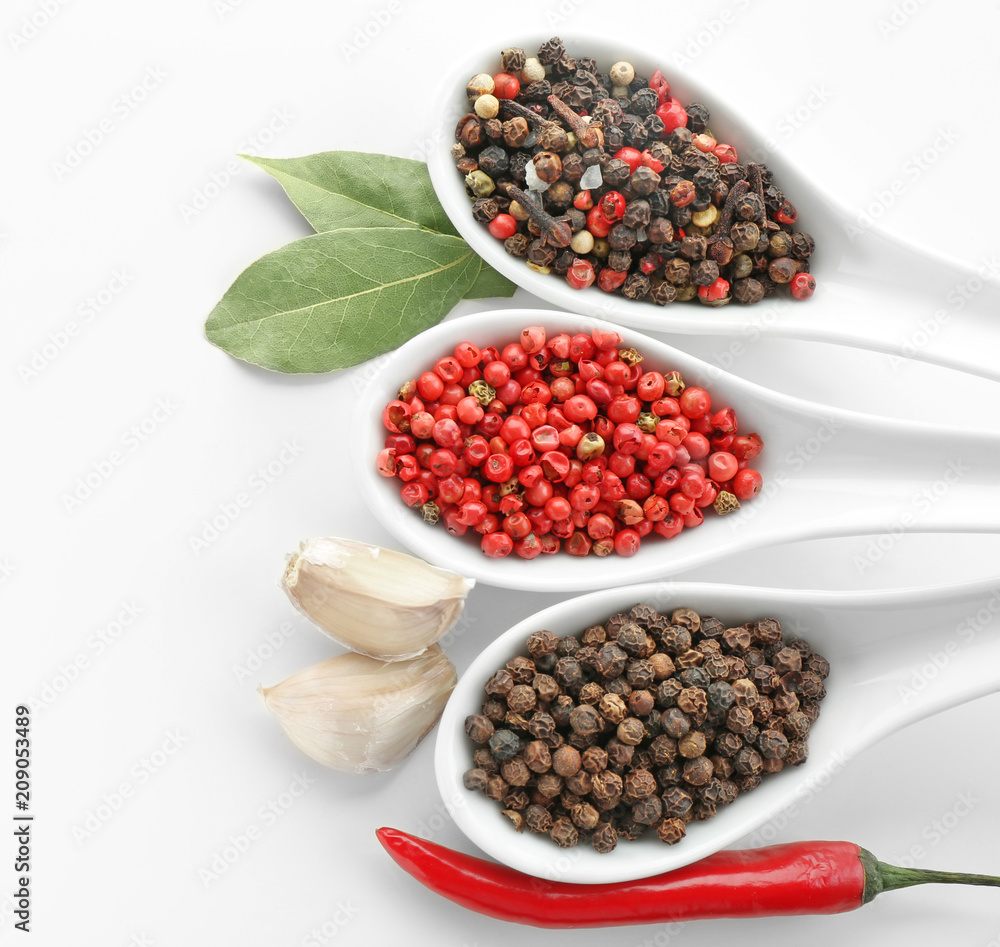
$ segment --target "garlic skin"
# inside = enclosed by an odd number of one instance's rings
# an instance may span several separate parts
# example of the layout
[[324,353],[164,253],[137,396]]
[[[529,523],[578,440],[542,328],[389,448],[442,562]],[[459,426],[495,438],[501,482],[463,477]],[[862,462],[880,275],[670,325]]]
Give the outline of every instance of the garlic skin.
[[458,618],[475,580],[435,567],[418,558],[365,543],[335,538],[319,538],[303,543],[298,553],[290,554],[281,584],[291,602],[333,640],[358,653],[394,662],[413,657],[439,640]]
[[436,644],[410,660],[388,662],[351,652],[306,668],[272,687],[259,689],[269,711],[278,719],[291,741],[309,757],[333,769],[355,773],[383,772],[393,768],[410,754],[437,722],[458,679],[455,667]]

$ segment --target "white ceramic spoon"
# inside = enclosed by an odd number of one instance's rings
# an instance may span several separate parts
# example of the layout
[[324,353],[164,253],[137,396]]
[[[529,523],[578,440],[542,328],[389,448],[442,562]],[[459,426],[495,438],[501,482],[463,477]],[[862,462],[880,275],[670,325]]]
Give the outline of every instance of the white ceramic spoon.
[[580,312],[648,331],[746,338],[745,333],[846,345],[938,364],[1000,380],[1000,282],[996,281],[995,265],[985,259],[977,268],[860,222],[859,215],[829,196],[822,184],[810,180],[776,151],[769,152],[761,136],[727,105],[724,92],[696,82],[666,62],[665,55],[640,45],[610,42],[597,37],[560,34],[570,55],[594,57],[603,71],[622,58],[633,63],[637,74],[647,76],[660,67],[681,103],[701,102],[709,109],[713,133],[736,148],[740,161],[761,161],[774,171],[774,180],[799,210],[796,228],[812,234],[818,246],[810,265],[819,287],[808,302],[774,297],[749,307],[734,303],[718,308],[683,303],[663,307],[602,292],[595,287],[582,291],[572,290],[561,277],[539,274],[511,255],[470,214],[470,201],[450,153],[458,118],[470,110],[465,85],[478,72],[499,72],[499,51],[506,46],[522,46],[531,55],[548,36],[529,34],[493,40],[455,58],[442,82],[428,121],[431,130],[428,166],[437,195],[458,232],[491,265],[526,290],[561,309]]
[[[1000,578],[948,587],[872,592],[839,592],[771,589],[681,582],[651,583],[595,592],[559,603],[524,619],[489,645],[462,676],[440,720],[435,753],[437,780],[444,801],[459,827],[474,843],[497,860],[532,875],[574,883],[617,881],[645,877],[698,860],[757,830],[781,812],[788,816],[811,801],[856,753],[902,727],[960,703],[1000,690],[1000,582]],[[787,637],[802,637],[831,662],[820,716],[809,734],[807,762],[765,778],[757,790],[739,797],[710,820],[689,824],[687,837],[669,847],[654,837],[620,843],[615,851],[601,856],[587,844],[562,851],[544,836],[516,833],[492,800],[463,788],[462,775],[471,765],[472,745],[463,732],[466,715],[480,711],[485,681],[510,658],[525,653],[524,642],[532,630],[549,629],[560,635],[574,634],[642,601],[662,611],[684,606],[733,624],[769,616],[780,619]],[[907,778],[903,762],[899,779]]]
[[873,536],[857,550],[859,573],[891,552],[900,535],[911,532],[1000,532],[1000,435],[899,421],[847,411],[794,398],[740,379],[653,338],[619,327],[625,345],[635,346],[645,357],[644,365],[664,371],[679,369],[687,383],[708,388],[715,407],[733,406],[742,432],[759,432],[766,447],[753,464],[765,478],[761,494],[724,518],[709,511],[703,524],[668,541],[650,536],[634,557],[578,558],[561,553],[524,561],[512,555],[498,561],[484,557],[475,533],[459,538],[426,523],[399,499],[400,481],[377,475],[374,460],[385,439],[380,412],[405,380],[414,378],[465,339],[481,346],[515,341],[525,325],[543,324],[549,332],[590,332],[595,325],[614,326],[581,316],[542,310],[503,310],[449,320],[430,329],[364,369],[371,374],[359,396],[352,452],[361,491],[377,518],[409,549],[435,564],[493,585],[546,592],[581,591],[664,577],[711,560],[784,542],[843,536]]

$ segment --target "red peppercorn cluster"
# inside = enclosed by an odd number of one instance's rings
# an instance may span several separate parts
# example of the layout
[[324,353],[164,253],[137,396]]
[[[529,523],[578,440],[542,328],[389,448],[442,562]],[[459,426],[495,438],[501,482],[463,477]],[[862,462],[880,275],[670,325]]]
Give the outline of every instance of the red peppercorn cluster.
[[807,737],[819,714],[831,665],[803,640],[785,638],[779,621],[768,617],[735,626],[683,607],[664,615],[648,604],[639,604],[577,634],[560,637],[548,629],[531,633],[522,652],[486,680],[481,710],[465,718],[465,732],[474,747],[471,767],[462,776],[465,787],[499,803],[517,830],[547,835],[562,848],[588,841],[599,854],[612,851],[620,840],[654,835],[671,845],[684,838],[688,822],[707,820],[768,776],[807,759]]
[[757,433],[737,434],[738,419],[731,406],[715,407],[707,390],[686,384],[678,371],[643,370],[640,353],[623,347],[619,333],[596,328],[590,334],[561,332],[548,338],[544,326],[528,326],[509,344],[482,349],[467,340],[404,386],[382,412],[387,434],[375,465],[381,475],[401,479],[402,501],[456,536],[479,533],[482,551],[493,559],[514,554],[528,560],[562,550],[574,556],[634,555],[648,536],[669,539],[702,523],[707,508],[724,515],[758,494],[762,485],[761,473],[749,466],[764,446]]
[[568,55],[560,39],[552,38],[529,59],[522,49],[504,50],[497,73],[481,73],[466,86],[471,110],[458,121],[452,155],[473,201],[472,213],[506,249],[536,271],[556,274],[577,290],[596,284],[603,291],[660,304],[692,300],[711,306],[755,303],[782,288],[794,299],[809,298],[817,285],[808,270],[815,243],[809,234],[794,230],[798,212],[773,181],[771,171],[761,162],[740,162],[733,146],[719,140],[708,127],[709,113],[701,103],[682,104],[671,92],[670,84],[659,70],[648,77],[636,76],[630,63],[618,62],[603,74],[593,59]]

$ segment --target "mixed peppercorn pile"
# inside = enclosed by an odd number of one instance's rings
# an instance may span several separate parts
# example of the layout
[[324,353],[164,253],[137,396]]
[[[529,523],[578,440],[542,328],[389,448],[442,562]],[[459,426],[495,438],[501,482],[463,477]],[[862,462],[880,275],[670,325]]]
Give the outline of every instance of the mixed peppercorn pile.
[[382,412],[387,434],[375,463],[381,475],[402,480],[401,498],[432,524],[441,521],[452,535],[479,534],[482,552],[495,559],[514,554],[528,560],[562,550],[576,556],[634,555],[647,536],[669,539],[702,523],[707,508],[726,515],[760,492],[764,478],[749,465],[764,447],[758,433],[737,433],[738,419],[732,406],[715,406],[707,389],[687,385],[679,372],[643,368],[640,352],[623,346],[619,332],[595,328],[589,333],[548,335],[543,326],[528,326],[510,344],[481,348],[465,340],[402,388]]
[[811,297],[816,285],[808,267],[815,243],[807,233],[794,231],[797,213],[761,162],[740,163],[733,146],[717,140],[708,126],[709,114],[702,104],[682,105],[659,70],[649,77],[637,76],[629,62],[619,62],[601,74],[594,59],[569,56],[560,40],[553,37],[530,57],[520,48],[502,51],[499,72],[477,74],[466,86],[472,110],[458,121],[452,153],[472,202],[472,212],[514,257],[524,258],[533,270],[562,276],[572,288],[597,287],[633,299],[649,299],[658,305],[695,299],[709,306],[757,302],[785,286],[794,298]]
[[483,708],[465,719],[465,732],[476,747],[463,784],[497,802],[516,830],[548,835],[562,848],[588,840],[597,852],[611,852],[620,840],[654,835],[667,844],[678,843],[692,820],[707,820],[742,793],[758,788],[763,778],[806,760],[809,729],[818,717],[830,664],[804,641],[784,638],[779,621],[769,617],[733,627],[684,607],[665,615],[645,603],[565,638],[543,629],[528,636],[525,653],[510,660],[486,681]]

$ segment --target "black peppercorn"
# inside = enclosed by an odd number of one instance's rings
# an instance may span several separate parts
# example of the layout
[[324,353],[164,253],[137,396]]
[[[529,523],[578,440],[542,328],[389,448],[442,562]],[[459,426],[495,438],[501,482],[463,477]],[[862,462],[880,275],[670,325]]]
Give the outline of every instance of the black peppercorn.
[[606,265],[609,269],[624,273],[628,271],[631,267],[633,262],[633,256],[629,251],[619,250],[614,250],[608,254]]
[[640,688],[633,691],[628,698],[628,705],[629,713],[635,717],[644,718],[650,715],[654,709],[655,701],[652,693],[648,689]]
[[828,678],[830,671],[830,666],[828,661],[819,655],[812,653],[804,663],[807,670],[823,679]]
[[732,284],[732,293],[734,298],[739,302],[743,304],[752,304],[758,302],[764,298],[764,292],[762,284],[757,280],[751,277],[737,280]]
[[601,732],[604,727],[603,719],[598,711],[593,706],[586,704],[579,704],[569,714],[569,724],[573,731],[585,736],[594,735]]
[[823,684],[823,679],[817,672],[809,670],[801,673],[802,682],[800,692],[805,698],[819,699],[825,695],[825,688]]
[[484,689],[487,694],[493,695],[504,696],[511,690],[514,685],[514,681],[512,676],[508,670],[503,669],[495,672],[487,682]]
[[488,748],[489,747],[482,747],[473,751],[472,760],[474,767],[482,769],[491,775],[499,771],[499,765]]
[[677,749],[679,754],[686,759],[693,759],[704,754],[707,743],[704,733],[698,730],[691,730],[680,738],[677,742]]
[[595,625],[589,627],[582,632],[580,639],[584,646],[594,647],[605,643],[607,639],[606,631],[603,625]]
[[637,656],[645,647],[647,636],[645,630],[636,623],[630,621],[621,626],[615,639],[618,646],[631,656]]
[[779,257],[772,260],[767,268],[767,274],[771,281],[777,284],[787,284],[800,270],[801,264],[797,261],[790,257]]
[[686,834],[686,827],[684,822],[678,818],[665,818],[657,826],[657,834],[660,840],[667,844],[675,844],[681,840]]
[[530,238],[525,234],[520,232],[516,232],[504,241],[505,250],[513,256],[518,257],[522,257],[526,256]]
[[631,692],[631,687],[624,677],[618,677],[605,682],[605,688],[608,693],[612,693],[627,699]]
[[581,769],[565,779],[566,791],[574,794],[583,797],[590,793],[592,786],[592,779],[591,774],[582,769],[582,752],[581,755]]
[[468,716],[465,721],[465,732],[472,742],[479,744],[487,743],[492,736],[495,730],[493,723],[490,719],[481,714],[477,714]]
[[553,672],[553,676],[562,687],[569,689],[581,686],[583,679],[583,673],[580,664],[575,657],[567,655],[558,659]]
[[489,775],[486,771],[480,768],[473,768],[466,771],[463,775],[463,784],[466,789],[473,791],[484,791],[488,783]]
[[591,838],[591,842],[595,850],[600,853],[608,853],[614,850],[617,845],[618,839],[618,833],[616,828],[609,822],[601,822],[595,830]]
[[780,760],[786,756],[789,748],[789,741],[785,735],[775,730],[768,729],[761,732],[756,744],[761,754],[765,759]]
[[702,666],[710,681],[721,681],[726,677],[729,665],[724,655],[720,653],[712,653],[707,655]]
[[541,805],[535,804],[528,806],[523,812],[525,826],[532,832],[540,834],[549,832],[552,824],[552,817],[548,809]]
[[603,646],[598,652],[596,670],[603,678],[614,678],[620,676],[624,670],[628,659],[627,653],[616,644],[612,643]]
[[707,705],[710,710],[728,710],[735,702],[736,696],[731,684],[725,681],[714,681],[706,687]]
[[619,695],[611,694],[605,694],[600,700],[597,705],[598,712],[606,719],[613,724],[617,726],[628,714],[628,709],[626,703]]
[[717,754],[724,757],[733,757],[744,747],[744,741],[737,733],[730,730],[720,732],[716,737],[713,744],[714,749]]
[[673,302],[677,299],[677,291],[675,287],[664,279],[652,282],[649,295],[656,305],[666,305]]
[[524,760],[518,756],[503,762],[500,767],[500,774],[503,778],[510,786],[521,787],[525,786],[531,777],[532,773]]
[[537,696],[533,687],[528,684],[517,684],[510,691],[507,696],[507,703],[509,710],[517,714],[526,714],[535,709],[537,702]]
[[762,765],[762,775],[767,775],[779,772],[783,769],[785,764],[783,759],[764,757]]
[[792,255],[799,260],[805,260],[815,251],[815,242],[809,234],[802,232],[798,232],[792,235]]
[[638,746],[644,738],[645,732],[642,722],[638,718],[632,717],[628,717],[620,723],[619,722],[616,732],[617,737],[620,742],[626,745],[633,746]]
[[605,769],[608,764],[608,754],[604,748],[597,746],[592,746],[583,751],[581,755],[581,763],[582,769],[592,775]]
[[621,288],[622,295],[629,299],[636,300],[644,298],[651,291],[651,283],[649,277],[641,273],[632,273],[627,277],[625,282]]
[[550,749],[541,739],[530,742],[525,748],[523,754],[525,763],[529,769],[536,773],[546,773],[552,768],[552,759]]
[[637,89],[632,95],[629,100],[628,107],[628,111],[638,116],[645,116],[655,111],[659,104],[659,100],[656,91],[646,86]]
[[558,775],[564,777],[571,776],[580,770],[581,762],[581,754],[575,747],[564,745],[555,750],[552,754],[552,770]]
[[699,286],[710,286],[719,276],[719,268],[718,264],[710,260],[702,260],[692,267],[690,277],[692,283]]
[[472,211],[474,219],[482,223],[487,223],[494,219],[499,212],[499,208],[495,199],[491,197],[486,198],[480,198],[473,202]]
[[526,643],[527,649],[532,656],[536,658],[542,655],[555,653],[557,647],[559,643],[559,639],[556,634],[548,630],[541,630],[533,632],[529,635]]
[[655,695],[656,701],[656,706],[664,708],[669,708],[675,706],[677,697],[684,687],[676,677],[669,677],[658,685]]
[[532,240],[527,249],[527,259],[540,266],[548,266],[554,261],[557,254],[556,249],[547,245],[542,238]]
[[510,788],[504,779],[497,772],[488,778],[487,783],[483,791],[486,796],[493,801],[501,801],[508,792]]
[[552,772],[539,775],[536,784],[536,790],[544,797],[549,798],[553,798],[557,796],[561,793],[563,786],[563,778]]
[[623,782],[621,776],[608,769],[606,769],[593,775],[591,795],[594,800],[612,807],[617,804],[623,789]]
[[[687,651],[691,648],[692,642],[691,635],[687,628],[680,625],[670,625],[661,633],[661,642],[664,649],[668,654],[674,656]],[[673,263],[681,263],[685,267],[684,278],[687,279],[687,270],[688,264],[684,261],[672,260],[666,265],[669,272]]]
[[668,789],[663,793],[661,798],[664,805],[664,814],[668,817],[681,817],[689,811],[693,803],[693,798],[688,792],[681,788],[677,787],[673,787]]
[[594,681],[589,681],[582,686],[579,691],[579,701],[581,704],[596,705],[605,695],[605,690],[601,685]]
[[633,746],[621,742],[616,736],[607,742],[605,748],[607,763],[605,768],[619,773],[627,769],[632,763],[635,751]]
[[634,194],[640,197],[644,197],[653,193],[657,188],[661,181],[660,175],[652,169],[644,165],[639,165],[628,179],[629,186]]
[[544,65],[553,65],[560,61],[566,54],[566,50],[564,45],[558,37],[552,37],[541,45],[537,52],[537,59]]
[[672,707],[661,714],[661,726],[663,733],[677,740],[691,729],[691,718],[678,707]]
[[783,762],[790,766],[800,765],[807,759],[808,753],[807,745],[804,740],[793,740],[789,743],[789,747]]
[[759,752],[754,748],[745,746],[738,752],[734,758],[734,768],[736,773],[742,776],[755,776],[760,773],[762,765],[762,758]]
[[648,115],[643,118],[643,127],[646,133],[647,144],[651,145],[661,141],[666,126],[662,118],[654,112]]
[[696,718],[701,717],[707,712],[707,700],[706,691],[700,687],[685,687],[679,694],[677,698],[677,710]]
[[482,150],[478,156],[478,167],[487,174],[494,178],[498,177],[509,169],[509,156],[505,149],[497,145],[490,145]]
[[579,831],[569,818],[558,818],[553,823],[549,833],[550,837],[559,847],[564,848],[575,846],[579,840]]
[[734,706],[729,711],[726,718],[726,726],[735,734],[744,734],[749,729],[753,722],[753,715],[751,711],[745,707],[741,706]]

